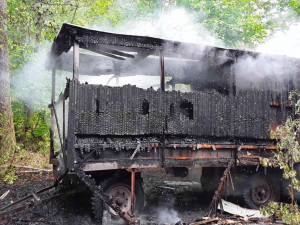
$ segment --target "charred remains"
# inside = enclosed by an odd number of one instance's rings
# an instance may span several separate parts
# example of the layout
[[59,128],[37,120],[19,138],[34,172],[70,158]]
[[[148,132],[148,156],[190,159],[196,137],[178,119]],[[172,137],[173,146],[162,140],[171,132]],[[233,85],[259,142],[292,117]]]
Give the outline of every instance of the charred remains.
[[[260,53],[184,43],[156,38],[108,33],[84,28],[64,23],[53,43],[47,67],[53,71],[52,90],[52,124],[51,161],[55,166],[55,173],[58,179],[63,174],[69,174],[79,169],[89,173],[99,181],[113,185],[104,190],[114,202],[118,202],[110,193],[115,187],[110,177],[113,176],[131,191],[130,212],[134,211],[135,186],[140,188],[141,179],[140,174],[143,170],[165,167],[167,171],[176,171],[176,174],[184,174],[188,168],[199,167],[207,168],[226,167],[230,161],[235,167],[248,168],[252,171],[258,166],[260,157],[270,157],[277,144],[272,137],[277,126],[284,123],[287,117],[295,115],[288,99],[289,91],[299,89],[300,61],[293,58],[265,55]],[[73,71],[73,79],[68,81],[64,92],[55,100],[55,70]],[[160,77],[160,84],[147,86],[147,81],[136,86],[130,84],[120,85],[120,80],[137,75]],[[114,86],[99,84],[89,84],[84,81],[86,75],[97,77],[111,76],[117,81]],[[60,145],[55,149],[54,133],[59,137]],[[123,203],[117,207],[128,211],[128,207],[123,208]],[[61,109],[61,115],[57,112],[57,108]]]

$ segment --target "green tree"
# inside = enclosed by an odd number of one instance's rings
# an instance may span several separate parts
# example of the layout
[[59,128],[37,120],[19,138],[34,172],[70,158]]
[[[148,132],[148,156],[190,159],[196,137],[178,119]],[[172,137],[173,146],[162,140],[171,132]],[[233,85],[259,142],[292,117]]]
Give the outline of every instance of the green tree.
[[[16,137],[22,148],[30,150],[44,149],[41,145],[41,140],[46,148],[48,139],[49,133],[45,126],[46,122],[46,118],[41,118],[48,113],[47,105],[48,101],[47,92],[36,94],[37,90],[45,90],[50,89],[48,84],[49,82],[47,74],[43,66],[45,59],[41,57],[40,50],[41,46],[47,41],[52,41],[60,27],[63,21],[67,21],[71,22],[74,18],[78,5],[78,1],[58,0],[49,1],[39,0],[24,0],[20,1],[8,0],[7,14],[8,22],[8,35],[10,55],[10,69],[13,83],[20,82],[25,84],[12,89],[13,98],[14,122],[16,130]],[[33,59],[35,60],[34,65],[40,64],[40,70],[31,69],[27,73],[25,63],[32,63]],[[38,80],[30,79],[30,77],[41,77]],[[39,97],[38,101],[34,97],[38,95]],[[33,72],[36,76],[31,76]],[[44,131],[43,135],[40,130]],[[51,47],[48,45],[48,49]]]
[[[7,20],[7,9],[6,0],[1,0],[0,3],[0,164],[5,163],[9,157],[11,157],[14,151],[15,147],[15,137],[11,106],[10,85],[9,65],[8,50]],[[7,175],[6,173],[0,175]]]
[[296,92],[292,92],[289,98],[293,105],[294,104],[296,118],[289,117],[284,125],[278,127],[276,132],[276,136],[278,141],[278,150],[271,159],[264,159],[263,163],[266,166],[276,167],[281,169],[283,172],[283,178],[289,180],[290,184],[289,187],[289,191],[291,202],[290,204],[282,203],[270,203],[268,208],[263,209],[264,213],[274,214],[275,212],[288,224],[296,225],[300,223],[300,214],[297,203],[295,200],[294,193],[295,191],[300,192],[300,186],[297,173],[299,172],[300,154],[299,135],[300,125],[300,121],[299,117],[300,113],[300,99],[299,101],[300,94]]

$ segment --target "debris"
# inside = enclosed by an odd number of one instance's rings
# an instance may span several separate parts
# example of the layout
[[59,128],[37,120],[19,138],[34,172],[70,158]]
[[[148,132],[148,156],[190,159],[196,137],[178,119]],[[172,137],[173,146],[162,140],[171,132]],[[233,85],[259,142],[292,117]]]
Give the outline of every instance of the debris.
[[223,221],[227,224],[236,224],[241,222],[239,221],[237,221],[228,219],[228,220]]
[[[221,199],[222,209],[224,211],[231,214],[240,216],[244,218],[244,220],[249,220],[249,218],[267,218],[270,216],[265,216],[262,214],[261,214],[259,210],[250,209],[244,208],[230,202]],[[219,209],[221,209],[221,205],[219,203],[218,208]]]
[[[207,210],[207,216],[212,216],[210,215],[215,214],[214,216],[216,217],[217,215],[217,206],[221,205],[220,204],[220,193],[223,188],[224,184],[226,188],[226,183],[228,183],[229,179],[229,175],[231,168],[234,164],[235,160],[236,159],[232,158],[224,172],[223,175],[220,180],[219,185],[217,189],[214,194],[213,198]],[[222,205],[222,202],[221,203]]]
[[163,185],[159,186],[156,186],[163,189],[175,190],[175,188],[166,186],[161,186]]
[[[41,172],[39,171],[47,172],[51,172],[53,171],[49,169],[45,169],[28,166],[16,165],[2,165],[4,166],[0,166],[0,170],[2,168],[7,168],[13,166],[11,167],[18,168],[29,169],[38,171]],[[24,172],[26,171],[21,171]]]
[[185,225],[180,221],[179,221],[174,225]]
[[218,217],[214,217],[216,218],[212,218],[197,222],[192,223],[189,225],[200,225],[209,223],[213,222],[218,221]]
[[7,191],[3,194],[0,196],[0,200],[2,200],[9,194],[10,190]]
[[131,156],[130,159],[133,160],[133,159],[138,152],[139,150],[140,152],[141,145],[139,142],[135,150]]

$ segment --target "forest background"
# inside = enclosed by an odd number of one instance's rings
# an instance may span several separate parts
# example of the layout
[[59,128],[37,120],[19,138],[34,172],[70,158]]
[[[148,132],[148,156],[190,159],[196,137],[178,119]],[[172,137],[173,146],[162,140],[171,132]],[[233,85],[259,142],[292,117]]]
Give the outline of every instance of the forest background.
[[[148,34],[146,29],[151,29],[151,23],[156,24],[158,20],[163,30],[166,26],[170,27],[175,26],[172,35],[173,39],[183,39],[175,35],[188,31],[196,31],[188,37],[199,37],[196,41],[228,48],[251,49],[256,49],[279,32],[288,32],[293,26],[298,32],[298,45],[300,36],[300,0],[122,0],[99,0],[95,1],[81,0],[0,0],[0,5],[7,3],[7,12],[1,11],[1,20],[6,22],[0,28],[5,31],[7,36],[1,34],[0,47],[2,42],[8,42],[9,62],[10,94],[9,105],[11,105],[13,118],[13,129],[9,133],[10,141],[5,144],[7,137],[3,121],[10,121],[3,117],[4,113],[0,111],[2,118],[0,122],[0,164],[5,165],[16,164],[29,165],[37,167],[48,167],[49,141],[50,137],[49,130],[50,111],[48,107],[50,100],[51,73],[43,67],[52,42],[63,22],[94,28],[113,31],[126,32],[130,30],[136,34]],[[16,178],[13,174],[1,171],[0,175],[8,182],[12,182]],[[186,19],[191,27],[186,27],[186,31],[176,24]],[[155,29],[152,36],[160,37],[166,31]],[[147,21],[147,24],[137,24],[141,21]],[[62,76],[61,83],[65,82],[66,77]],[[169,15],[174,16],[169,20]],[[187,39],[188,42],[195,39]],[[7,25],[7,29],[2,28]]]

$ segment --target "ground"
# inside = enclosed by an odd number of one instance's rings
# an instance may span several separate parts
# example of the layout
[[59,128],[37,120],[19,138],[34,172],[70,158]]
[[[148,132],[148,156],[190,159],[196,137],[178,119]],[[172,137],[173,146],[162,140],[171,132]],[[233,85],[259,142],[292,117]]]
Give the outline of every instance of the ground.
[[[163,182],[169,179],[168,175],[162,176],[160,172],[158,174],[153,171],[150,171],[143,174],[144,184],[143,184],[146,196],[146,206],[144,212],[140,217],[141,225],[174,224],[179,221],[188,224],[202,217],[211,200],[211,196],[201,192],[201,186],[197,182],[186,179],[182,180],[174,178],[172,182]],[[29,224],[33,225],[48,224],[70,224],[74,225],[97,224],[93,219],[91,211],[90,197],[88,193],[81,193],[71,195],[67,197],[61,197],[31,209],[24,213],[19,213],[17,217],[10,221],[1,221],[5,224]],[[32,192],[53,184],[53,178],[51,173],[19,173],[19,179],[12,185],[8,185],[0,182],[0,195],[9,190],[9,194],[2,200],[0,200],[0,208],[23,197]],[[123,221],[112,221],[106,212],[104,219],[104,225],[117,224],[123,224]]]
[[[201,196],[200,190],[192,186],[188,192],[184,192],[180,191],[180,184],[175,184],[179,188],[171,189],[166,189],[157,186],[164,185],[162,176],[156,177],[151,172],[144,175],[144,187],[146,195],[146,204],[145,213],[141,217],[142,224],[162,224],[167,223],[174,224],[182,219],[187,222],[191,222],[196,218],[201,218],[204,209],[207,205],[210,199],[205,199],[205,196]],[[23,214],[19,214],[17,218],[7,224],[89,224],[96,224],[91,218],[89,196],[87,193],[81,193],[58,199],[36,207]],[[30,173],[20,173],[19,178],[11,186],[0,182],[1,195],[8,190],[10,190],[9,194],[0,202],[0,208],[25,196],[33,191],[36,191],[53,183],[52,174],[46,173],[28,174]],[[112,224],[107,215],[104,220],[106,224]]]

